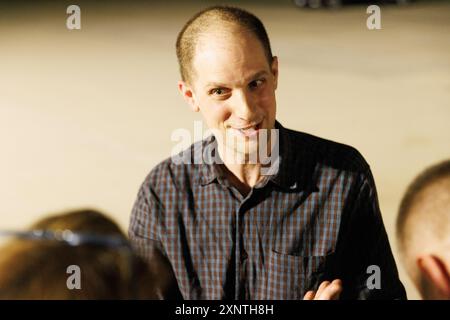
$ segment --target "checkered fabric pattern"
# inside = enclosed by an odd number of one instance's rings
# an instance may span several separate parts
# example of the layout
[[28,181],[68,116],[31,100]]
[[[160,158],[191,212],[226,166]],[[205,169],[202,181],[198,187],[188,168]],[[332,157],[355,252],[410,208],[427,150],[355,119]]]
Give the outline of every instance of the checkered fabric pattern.
[[[407,297],[399,278],[380,212],[374,181],[369,166],[359,152],[352,147],[284,128],[277,122],[280,146],[278,171],[276,175],[268,176],[244,197],[226,178],[218,164],[175,164],[170,158],[157,165],[146,178],[139,191],[130,219],[129,236],[136,250],[151,263],[153,250],[159,250],[169,261],[180,292],[185,299],[302,299],[307,290],[316,289],[323,280],[342,279],[344,288],[341,299],[403,299]],[[370,265],[379,266],[381,287],[367,286],[371,274],[367,270]],[[214,136],[191,145],[193,155],[215,143]]]

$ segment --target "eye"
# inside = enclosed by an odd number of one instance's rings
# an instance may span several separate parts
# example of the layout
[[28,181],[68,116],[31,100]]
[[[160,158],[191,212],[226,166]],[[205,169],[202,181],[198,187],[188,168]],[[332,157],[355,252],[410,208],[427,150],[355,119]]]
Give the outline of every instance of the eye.
[[250,90],[251,89],[255,89],[259,87],[264,83],[265,79],[258,79],[256,80],[255,80],[249,83]]
[[226,89],[222,88],[213,88],[215,89],[211,89],[209,92],[210,95],[221,96],[225,94],[226,93]]

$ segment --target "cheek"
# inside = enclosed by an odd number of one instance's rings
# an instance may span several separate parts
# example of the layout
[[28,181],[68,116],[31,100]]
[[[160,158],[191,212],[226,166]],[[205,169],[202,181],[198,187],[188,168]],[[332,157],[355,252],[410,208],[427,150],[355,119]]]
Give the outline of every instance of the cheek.
[[259,104],[261,108],[268,112],[274,112],[275,110],[276,103],[275,96],[275,92],[272,90],[265,90],[260,96],[259,100]]
[[216,120],[218,122],[222,122],[228,119],[231,115],[231,110],[225,103],[221,103],[215,102],[211,107],[211,112]]
[[230,118],[231,114],[231,109],[227,107],[225,103],[214,101],[204,101],[204,103],[200,106],[202,114],[207,122],[209,126],[216,126]]

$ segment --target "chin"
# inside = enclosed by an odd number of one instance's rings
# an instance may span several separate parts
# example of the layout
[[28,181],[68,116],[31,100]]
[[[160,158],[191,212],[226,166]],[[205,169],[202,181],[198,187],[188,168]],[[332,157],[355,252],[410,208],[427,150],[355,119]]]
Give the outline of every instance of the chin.
[[237,148],[233,148],[234,151],[237,157],[240,161],[244,161],[244,163],[255,164],[257,163],[258,155],[258,150],[259,150],[257,145],[253,146],[252,145],[245,148],[245,146],[244,146]]

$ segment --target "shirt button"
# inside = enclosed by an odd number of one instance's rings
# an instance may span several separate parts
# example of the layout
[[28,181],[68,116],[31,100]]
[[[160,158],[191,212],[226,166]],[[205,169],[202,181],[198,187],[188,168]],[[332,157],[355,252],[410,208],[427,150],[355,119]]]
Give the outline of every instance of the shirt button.
[[248,259],[248,255],[244,250],[241,255],[241,261]]

